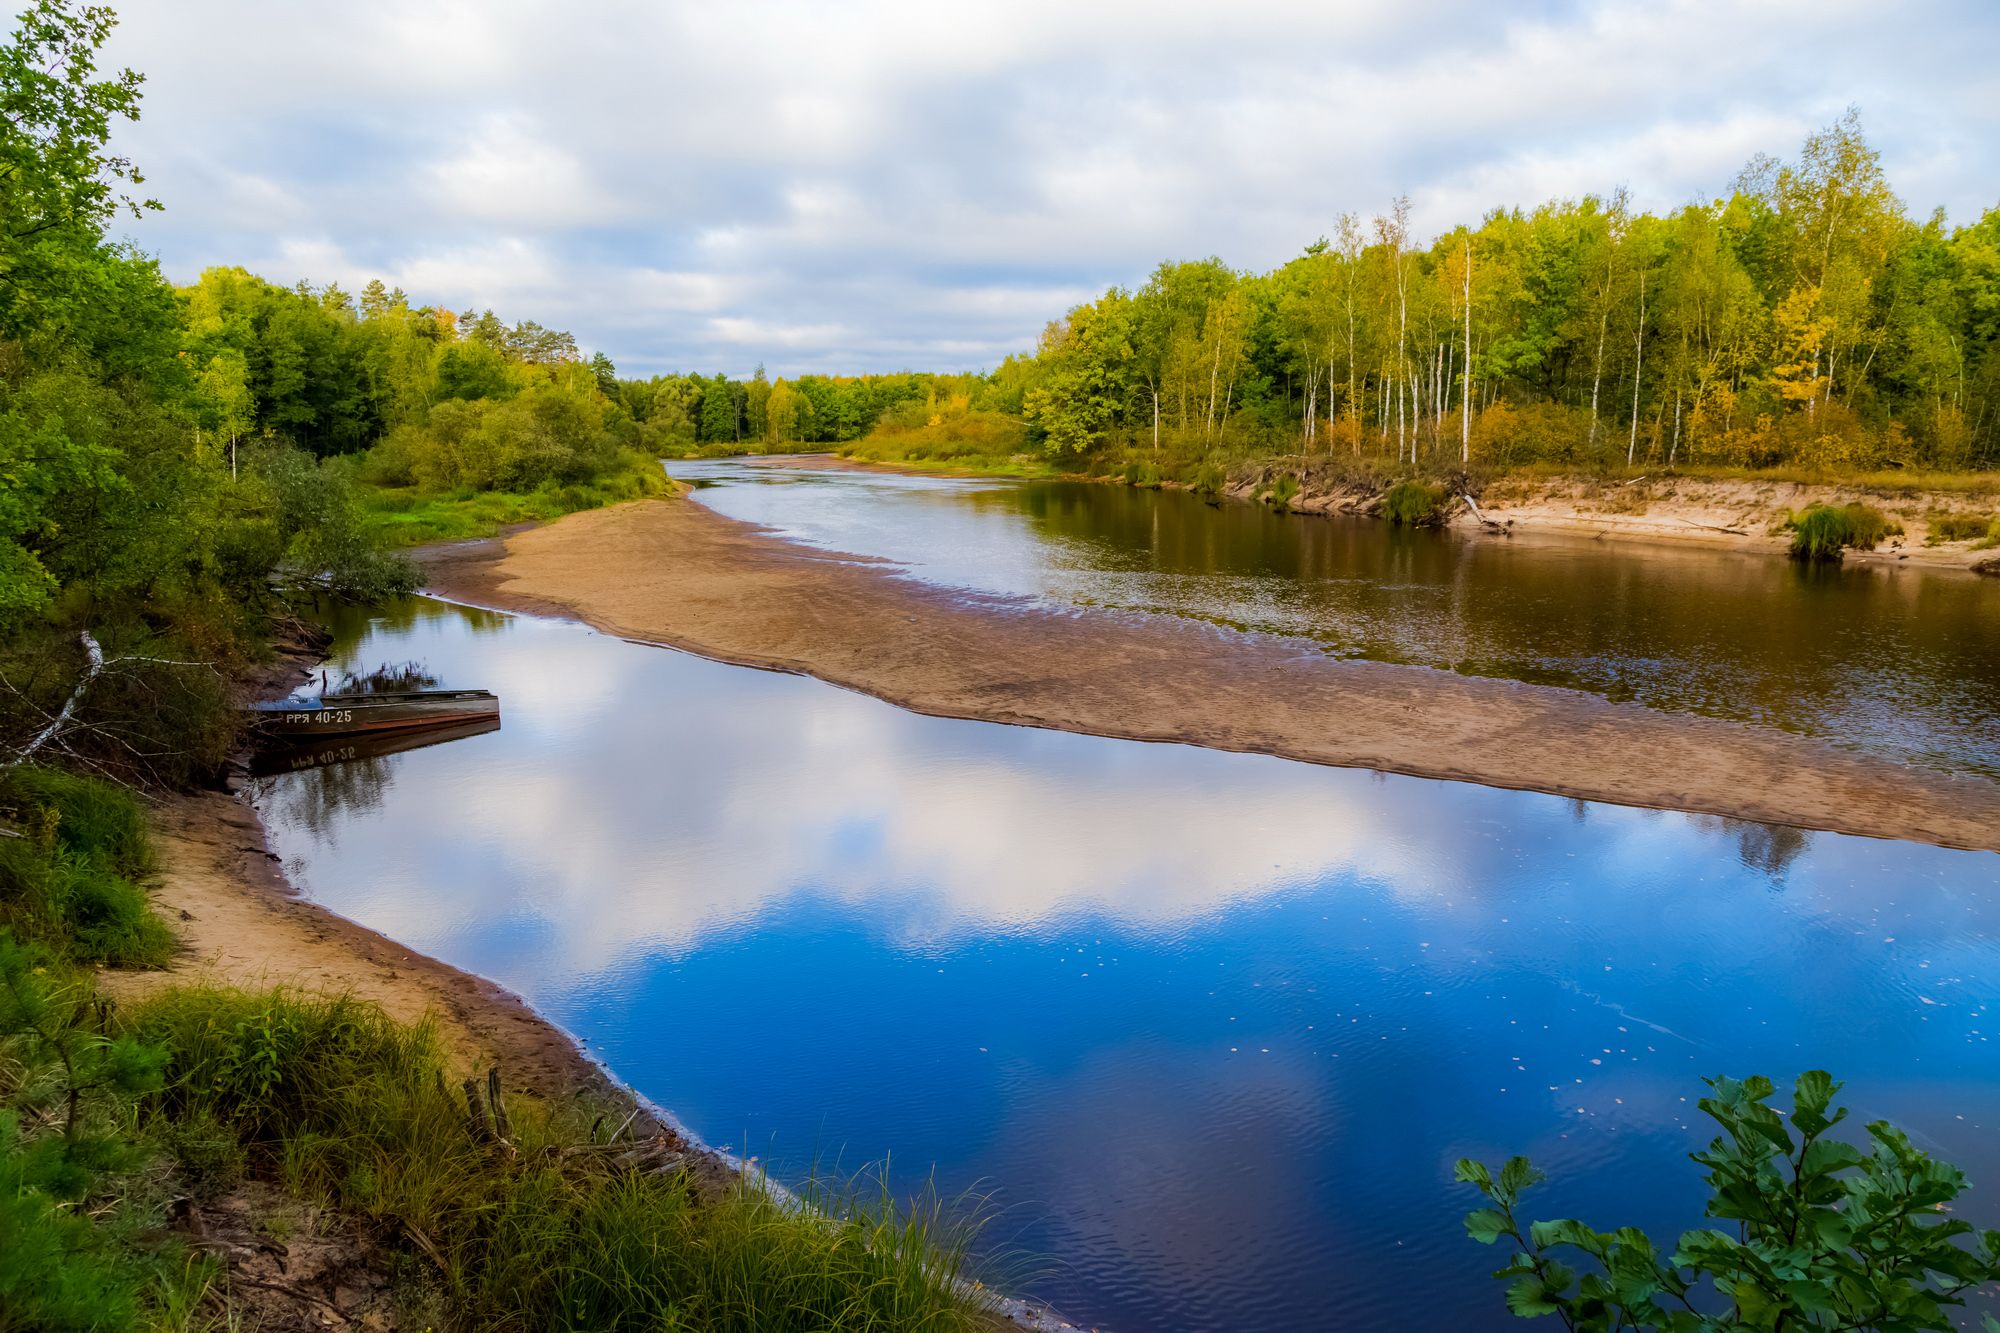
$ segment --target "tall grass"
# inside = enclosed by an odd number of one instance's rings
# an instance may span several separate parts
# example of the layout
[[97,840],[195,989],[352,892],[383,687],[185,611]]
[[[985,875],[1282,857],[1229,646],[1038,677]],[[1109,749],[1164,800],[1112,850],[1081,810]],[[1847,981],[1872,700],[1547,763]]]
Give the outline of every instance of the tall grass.
[[63,850],[79,855],[101,858],[110,868],[124,875],[142,875],[154,869],[155,860],[141,803],[129,790],[108,782],[51,768],[24,766],[10,771],[0,786],[0,802],[54,814],[54,838]]
[[431,1278],[456,1327],[486,1330],[643,1330],[974,1329],[982,1318],[962,1279],[971,1228],[933,1199],[903,1204],[890,1193],[822,1183],[807,1187],[802,1207],[779,1202],[747,1182],[705,1198],[686,1173],[619,1170],[614,1155],[594,1148],[586,1116],[525,1103],[514,1109],[514,1152],[501,1156],[469,1135],[464,1102],[446,1086],[445,1061],[429,1028],[404,1026],[359,1001],[197,989],[162,996],[131,1016],[136,1033],[169,1049],[168,1086],[149,1109],[163,1123],[229,1125],[241,1137],[249,1169],[273,1174],[290,1190],[395,1227],[434,1264]]
[[1394,525],[1429,526],[1442,522],[1448,493],[1443,487],[1410,480],[1396,483],[1384,492],[1381,499],[1382,515]]
[[1789,516],[1786,526],[1792,533],[1790,552],[1794,559],[1816,562],[1842,560],[1845,548],[1872,549],[1887,537],[1903,532],[1901,525],[1874,508],[1858,501],[1842,506],[1814,504]]
[[76,962],[129,967],[162,965],[171,954],[174,939],[165,924],[152,914],[138,878],[153,870],[154,857],[140,804],[129,792],[103,780],[25,765],[0,777],[0,809],[8,810],[23,836],[0,839],[0,926]]
[[1935,513],[1927,516],[1928,541],[1934,544],[1940,542],[1971,541],[1981,550],[2000,544],[2000,517],[1976,513]]

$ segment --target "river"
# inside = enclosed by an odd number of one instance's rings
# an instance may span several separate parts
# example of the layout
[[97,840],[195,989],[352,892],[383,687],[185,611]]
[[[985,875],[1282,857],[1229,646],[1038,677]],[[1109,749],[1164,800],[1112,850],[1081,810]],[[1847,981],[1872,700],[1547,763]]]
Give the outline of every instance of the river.
[[1450,1179],[1456,1158],[1528,1152],[1552,1175],[1533,1211],[1674,1232],[1699,1220],[1700,1076],[1830,1067],[1860,1119],[1890,1117],[1973,1176],[1968,1216],[1995,1224],[1989,1182],[2000,1179],[2000,1065],[1989,1042],[2000,969],[1995,857],[1215,752],[919,716],[835,687],[623,642],[574,624],[418,600],[335,616],[340,667],[420,660],[447,684],[496,688],[506,711],[500,731],[384,758],[260,778],[252,789],[278,854],[307,897],[425,952],[510,986],[698,1133],[794,1177],[815,1160],[852,1166],[891,1156],[899,1178],[993,1193],[989,1246],[1040,1257],[994,1273],[1089,1325],[1138,1330],[1413,1326],[1507,1328],[1490,1252],[1465,1240],[1458,1219],[1475,1201]]
[[1306,640],[1333,654],[1579,689],[1614,700],[1776,727],[1937,770],[2000,777],[2000,585],[1962,571],[1871,563],[1828,568],[1797,565],[1762,553],[1544,537],[1396,530],[1370,518],[1288,515],[1250,504],[1207,505],[1191,494],[1079,482],[954,479],[716,460],[671,462],[673,475],[696,483],[699,502],[811,546],[892,561],[908,576],[973,593],[1057,606],[1183,617]]

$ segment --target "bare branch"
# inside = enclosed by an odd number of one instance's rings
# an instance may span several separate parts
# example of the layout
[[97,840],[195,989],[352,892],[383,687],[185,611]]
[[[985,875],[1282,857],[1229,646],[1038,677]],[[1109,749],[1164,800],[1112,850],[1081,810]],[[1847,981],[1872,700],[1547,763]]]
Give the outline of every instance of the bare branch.
[[75,686],[57,715],[9,759],[0,764],[0,772],[19,766],[61,732],[72,716],[91,684],[104,670],[105,660],[101,646],[88,630],[80,632],[79,639],[84,647],[89,668],[85,675]]

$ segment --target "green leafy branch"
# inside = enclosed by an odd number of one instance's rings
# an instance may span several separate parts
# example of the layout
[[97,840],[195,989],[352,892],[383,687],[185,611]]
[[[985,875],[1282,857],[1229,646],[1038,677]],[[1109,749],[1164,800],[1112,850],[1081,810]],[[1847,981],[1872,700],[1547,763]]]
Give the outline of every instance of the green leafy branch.
[[[1507,1282],[1506,1303],[1521,1318],[1556,1316],[1567,1329],[1596,1333],[1620,1330],[1707,1333],[1711,1330],[1875,1330],[1898,1333],[1954,1328],[1946,1311],[1963,1306],[1965,1292],[2000,1280],[2000,1230],[1980,1232],[1948,1211],[1967,1183],[1958,1168],[1934,1160],[1888,1122],[1868,1124],[1869,1151],[1828,1135],[1848,1114],[1830,1103],[1841,1087],[1825,1071],[1809,1071],[1798,1078],[1789,1117],[1767,1104],[1776,1089],[1766,1077],[1712,1079],[1699,1105],[1723,1130],[1694,1160],[1706,1167],[1712,1196],[1705,1213],[1735,1228],[1689,1230],[1664,1260],[1646,1234],[1630,1226],[1602,1233],[1573,1218],[1534,1222],[1524,1229],[1516,1212],[1523,1192],[1545,1178],[1523,1156],[1510,1159],[1496,1174],[1475,1160],[1459,1161],[1455,1177],[1478,1188],[1490,1203],[1466,1217],[1467,1234],[1484,1245],[1510,1240],[1516,1251],[1494,1277]],[[1580,1272],[1558,1256],[1585,1259],[1592,1270]],[[1987,1316],[1988,1333],[2000,1333],[2000,1323]]]

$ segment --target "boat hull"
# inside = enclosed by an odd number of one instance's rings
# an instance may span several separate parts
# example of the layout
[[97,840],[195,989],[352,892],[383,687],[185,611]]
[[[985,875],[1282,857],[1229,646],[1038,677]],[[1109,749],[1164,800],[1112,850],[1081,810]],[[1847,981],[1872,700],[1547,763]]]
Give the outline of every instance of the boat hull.
[[487,691],[428,691],[389,695],[324,696],[316,700],[286,701],[255,710],[263,734],[276,739],[353,735],[447,726],[499,719],[499,700]]

